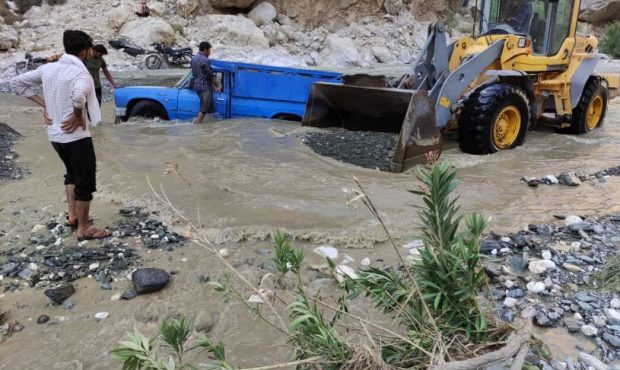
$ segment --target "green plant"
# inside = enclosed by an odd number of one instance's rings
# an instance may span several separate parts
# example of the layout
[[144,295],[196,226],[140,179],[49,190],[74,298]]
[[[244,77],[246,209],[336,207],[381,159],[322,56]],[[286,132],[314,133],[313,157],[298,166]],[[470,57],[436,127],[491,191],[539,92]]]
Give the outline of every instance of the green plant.
[[614,58],[620,58],[620,22],[616,22],[605,30],[605,34],[601,42],[600,48],[602,52],[611,56]]
[[274,238],[274,243],[275,253],[272,259],[276,269],[282,278],[289,270],[296,274],[299,274],[305,256],[304,251],[293,249],[287,237],[278,230],[275,231]]
[[[120,341],[117,347],[111,351],[113,358],[123,362],[123,370],[161,370],[196,369],[193,365],[183,363],[183,355],[196,349],[201,349],[207,352],[209,356],[214,362],[208,365],[209,370],[228,370],[232,369],[225,361],[225,352],[223,342],[216,344],[205,338],[197,340],[194,345],[186,349],[186,345],[192,330],[192,326],[187,318],[183,318],[163,320],[159,330],[159,335],[149,339],[134,328],[133,333],[128,333],[128,340]],[[168,356],[167,360],[162,360],[160,352],[161,345],[160,341],[164,341],[163,345],[171,348],[176,357]]]
[[459,214],[458,197],[451,196],[457,186],[456,178],[457,170],[443,162],[437,162],[429,168],[421,169],[418,176],[422,184],[420,190],[410,191],[422,197],[424,205],[419,207],[420,224],[423,234],[424,247],[420,251],[421,259],[414,264],[415,275],[422,289],[422,296],[432,308],[442,324],[444,334],[463,329],[468,337],[484,338],[488,327],[485,315],[478,306],[476,299],[479,291],[486,283],[486,277],[481,267],[480,240],[488,222],[485,216],[474,214],[465,217],[465,230],[459,233],[459,227],[463,218]]
[[608,291],[616,291],[620,290],[620,255],[614,255],[608,257],[606,264],[602,268],[602,269],[594,273],[591,277],[591,284],[601,290]]

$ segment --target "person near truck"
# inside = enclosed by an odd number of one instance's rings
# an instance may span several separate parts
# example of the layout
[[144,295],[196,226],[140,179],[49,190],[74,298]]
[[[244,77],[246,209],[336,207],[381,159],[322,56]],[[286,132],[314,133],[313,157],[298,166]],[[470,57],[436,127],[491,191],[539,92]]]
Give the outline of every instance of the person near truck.
[[[13,90],[44,108],[44,116],[49,139],[53,147],[66,167],[64,182],[68,206],[67,226],[77,229],[76,233],[78,241],[110,237],[111,233],[104,229],[97,229],[89,225],[89,216],[90,206],[96,187],[96,159],[92,139],[86,123],[97,124],[101,121],[101,112],[97,101],[93,79],[84,64],[92,45],[92,38],[83,31],[73,30],[66,30],[63,35],[64,54],[54,63],[48,63],[36,69],[13,78],[10,83]],[[43,98],[37,95],[33,88],[37,85],[43,85]]]
[[194,88],[200,99],[200,106],[198,115],[195,123],[202,123],[206,115],[211,115],[210,120],[215,112],[213,99],[214,81],[214,75],[209,57],[211,53],[211,44],[207,41],[199,43],[199,52],[191,59],[191,66],[194,82]]
[[100,106],[102,101],[102,89],[100,75],[100,71],[102,71],[112,87],[116,88],[117,86],[107,68],[107,65],[103,57],[103,56],[108,54],[108,52],[104,45],[98,44],[92,47],[89,57],[84,62],[94,81],[96,95]]

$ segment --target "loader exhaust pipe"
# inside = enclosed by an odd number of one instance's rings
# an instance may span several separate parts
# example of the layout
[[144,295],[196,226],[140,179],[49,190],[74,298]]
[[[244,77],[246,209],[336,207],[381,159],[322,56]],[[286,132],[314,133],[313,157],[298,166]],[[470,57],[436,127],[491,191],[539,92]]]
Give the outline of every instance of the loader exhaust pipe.
[[349,76],[344,85],[322,82],[314,82],[301,125],[321,128],[338,127],[353,131],[393,132],[399,134],[397,145],[392,159],[394,172],[401,172],[418,164],[424,163],[426,153],[440,149],[440,133],[436,127],[433,105],[426,91],[416,91],[384,87],[386,83],[379,78],[364,76],[353,78]]

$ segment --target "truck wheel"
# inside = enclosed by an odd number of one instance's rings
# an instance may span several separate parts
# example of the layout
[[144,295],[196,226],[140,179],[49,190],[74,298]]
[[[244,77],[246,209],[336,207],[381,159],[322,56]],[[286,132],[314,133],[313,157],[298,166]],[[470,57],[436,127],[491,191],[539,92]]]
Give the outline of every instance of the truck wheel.
[[463,152],[474,154],[485,154],[513,148],[522,144],[530,121],[530,112],[528,100],[524,91],[520,88],[507,83],[495,83],[480,87],[470,95],[460,115],[458,126],[458,132],[460,147]]
[[131,118],[138,117],[142,117],[150,119],[155,118],[167,119],[167,113],[162,105],[156,102],[147,100],[142,100],[135,105],[131,110],[129,117]]
[[571,126],[558,131],[569,134],[584,134],[603,125],[604,118],[607,108],[608,93],[606,89],[598,78],[591,78],[585,87],[579,102],[573,110],[572,115]]

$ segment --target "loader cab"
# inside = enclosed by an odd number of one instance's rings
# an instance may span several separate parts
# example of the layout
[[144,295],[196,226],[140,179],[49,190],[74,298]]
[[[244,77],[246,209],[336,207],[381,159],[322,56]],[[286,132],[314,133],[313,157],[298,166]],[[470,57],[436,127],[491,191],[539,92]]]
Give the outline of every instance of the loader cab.
[[533,54],[548,56],[556,55],[559,51],[566,38],[574,36],[575,31],[572,20],[574,15],[573,8],[576,0],[483,0],[481,8],[480,35],[491,35],[512,34],[528,36],[531,40]]

